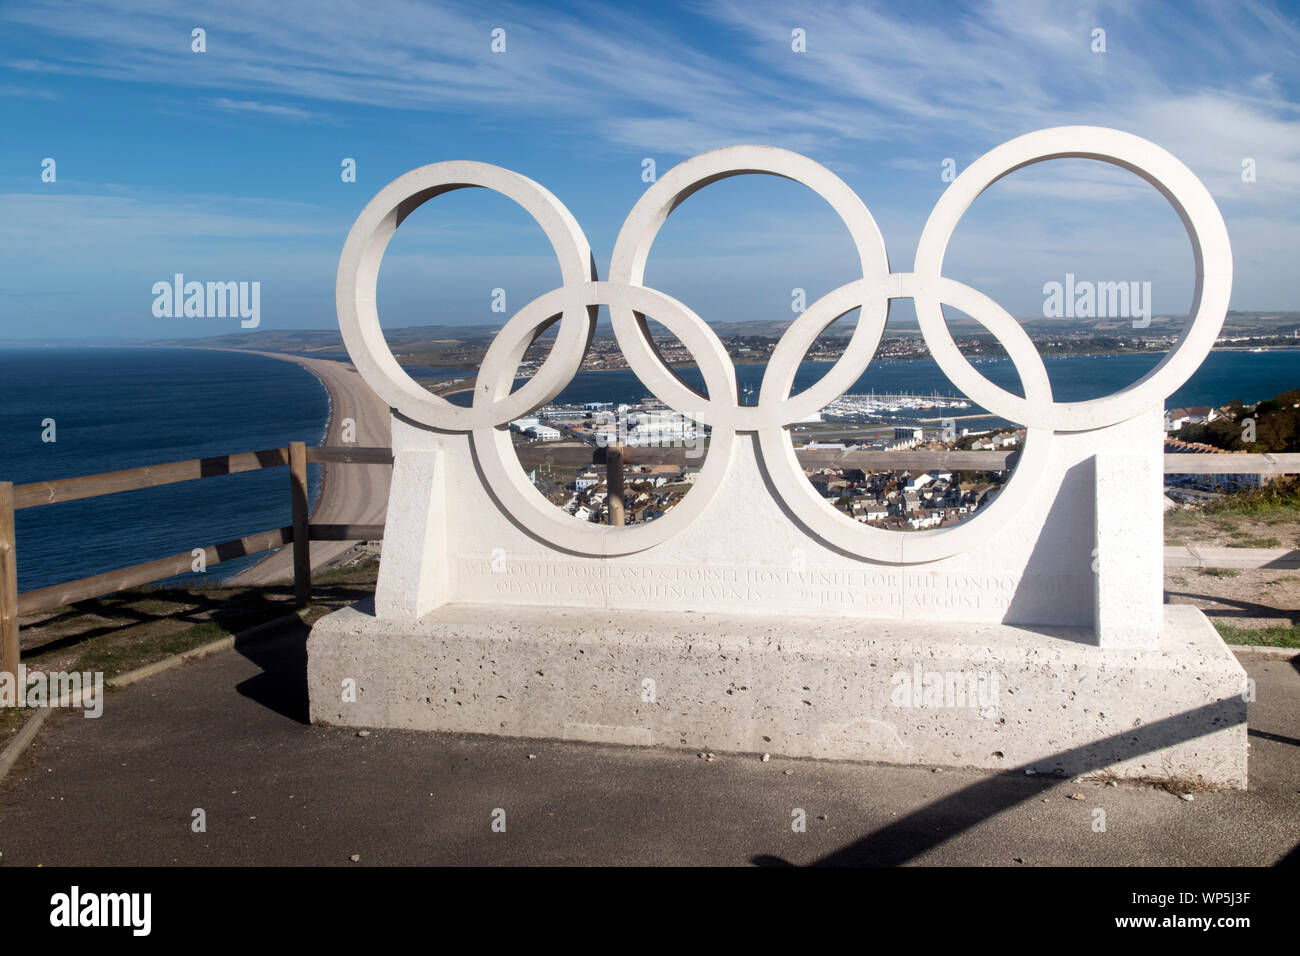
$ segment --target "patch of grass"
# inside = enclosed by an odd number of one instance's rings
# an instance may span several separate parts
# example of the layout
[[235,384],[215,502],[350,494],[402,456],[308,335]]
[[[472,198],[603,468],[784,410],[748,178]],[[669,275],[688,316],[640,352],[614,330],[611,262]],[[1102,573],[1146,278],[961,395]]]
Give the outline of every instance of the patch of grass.
[[1300,625],[1276,626],[1261,628],[1248,628],[1216,621],[1214,625],[1223,639],[1228,644],[1268,647],[1293,648],[1300,648]]
[[1179,508],[1164,513],[1164,520],[1166,528],[1173,527],[1184,527],[1201,523],[1204,519],[1201,510],[1193,508]]
[[1118,783],[1125,779],[1120,777],[1110,768],[1106,768],[1102,770],[1082,775],[1082,779],[1089,782],[1094,782],[1104,784],[1108,784],[1112,782]]
[[1081,779],[1101,784],[1113,783],[1152,787],[1177,796],[1190,793],[1219,791],[1226,788],[1209,783],[1199,776],[1193,777],[1176,775],[1160,776],[1151,775],[1138,777],[1119,776],[1112,769],[1107,768],[1097,772],[1084,775]]
[[1227,494],[1216,500],[1197,507],[1184,507],[1164,512],[1164,525],[1166,530],[1211,531],[1220,535],[1230,535],[1240,527],[1240,522],[1244,519],[1271,526],[1300,523],[1300,477],[1291,477],[1251,491]]
[[1239,538],[1229,542],[1226,546],[1234,548],[1275,548],[1280,547],[1281,543],[1279,539],[1271,537],[1248,537],[1244,538]]
[[1201,568],[1200,573],[1204,575],[1218,578],[1235,577],[1239,576],[1242,572],[1238,569],[1228,568]]
[[1300,518],[1300,480],[1292,478],[1274,482],[1254,490],[1227,495],[1206,505],[1201,509],[1203,513],[1211,516],[1226,515],[1260,517],[1284,517]]
[[367,584],[372,585],[377,582],[379,563],[378,558],[366,558],[361,560],[313,574],[313,585],[320,584]]
[[1155,788],[1177,796],[1193,793],[1218,791],[1226,788],[1208,783],[1199,775],[1195,777],[1178,776],[1166,777],[1145,777],[1132,781],[1140,784],[1149,785]]
[[179,632],[141,637],[128,643],[112,645],[91,643],[78,658],[72,670],[104,673],[106,679],[111,678],[162,659],[223,638],[244,628],[232,628],[228,623],[209,621],[191,626]]

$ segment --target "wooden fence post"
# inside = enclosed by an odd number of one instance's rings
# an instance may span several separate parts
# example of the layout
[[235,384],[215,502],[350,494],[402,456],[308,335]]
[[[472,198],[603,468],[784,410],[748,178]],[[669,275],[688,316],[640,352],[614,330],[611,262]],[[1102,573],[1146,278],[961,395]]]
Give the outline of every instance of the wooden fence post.
[[13,483],[0,481],[0,673],[10,673],[17,682],[19,660],[16,551]]
[[311,576],[310,537],[306,467],[307,463],[305,442],[291,442],[289,446],[289,464],[292,513],[295,601],[299,607],[311,604]]
[[625,522],[624,479],[624,453],[622,445],[611,445],[606,448],[607,503],[608,523],[614,526],[623,526]]

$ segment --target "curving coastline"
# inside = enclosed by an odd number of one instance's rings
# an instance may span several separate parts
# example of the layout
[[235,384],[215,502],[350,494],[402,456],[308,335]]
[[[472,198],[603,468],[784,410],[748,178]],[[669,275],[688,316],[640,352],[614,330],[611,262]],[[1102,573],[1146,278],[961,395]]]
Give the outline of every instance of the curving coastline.
[[[285,353],[238,350],[302,365],[315,375],[327,391],[330,406],[329,417],[322,444],[342,445],[342,421],[350,417],[355,423],[355,446],[385,446],[391,445],[390,408],[368,386],[349,362],[310,358]],[[382,524],[385,520],[392,468],[384,465],[324,464],[320,492],[311,516],[313,522],[329,524]],[[284,547],[230,579],[229,583],[241,585],[262,585],[291,579],[293,573],[292,548]],[[312,569],[326,566],[354,546],[354,542],[313,541],[310,545]]]

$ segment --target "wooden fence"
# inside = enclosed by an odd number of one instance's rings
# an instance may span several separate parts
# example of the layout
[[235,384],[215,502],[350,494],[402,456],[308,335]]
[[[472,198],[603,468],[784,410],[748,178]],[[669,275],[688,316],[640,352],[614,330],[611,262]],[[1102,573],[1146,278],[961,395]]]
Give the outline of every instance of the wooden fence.
[[[295,599],[300,606],[311,602],[310,540],[382,540],[383,525],[326,525],[309,523],[306,466],[311,462],[342,464],[392,464],[390,448],[338,446],[309,447],[298,441],[282,448],[162,464],[87,476],[17,485],[0,481],[0,672],[16,673],[18,661],[18,617],[101,596],[189,571],[196,556],[187,552],[19,594],[14,516],[16,510],[216,476],[288,465],[292,525],[258,532],[203,549],[207,566],[288,544],[293,545]],[[815,449],[796,452],[805,467],[991,471],[1012,469],[1020,453],[997,451],[916,451],[896,452]],[[1180,453],[1163,456],[1166,474],[1251,474],[1272,475],[1300,473],[1300,454],[1207,454]],[[1249,568],[1300,568],[1300,550],[1214,549],[1196,546],[1165,548],[1167,566]],[[611,488],[619,483],[623,466],[644,463],[699,464],[698,458],[685,449],[628,447],[597,455],[611,472]],[[532,457],[557,464],[593,463],[591,447],[567,445],[550,449],[538,445],[520,452],[526,467]]]
[[299,605],[309,604],[311,592],[310,540],[375,540],[383,538],[383,525],[326,525],[309,523],[306,468],[309,462],[344,464],[391,464],[392,454],[389,448],[337,446],[308,447],[299,441],[282,448],[175,462],[72,478],[17,485],[0,481],[0,672],[15,673],[18,660],[18,616],[60,607],[190,571],[196,556],[191,551],[23,593],[17,592],[17,558],[13,516],[17,510],[216,476],[288,466],[292,524],[287,527],[256,532],[239,539],[208,546],[203,551],[206,566],[289,544],[293,546],[295,599]]

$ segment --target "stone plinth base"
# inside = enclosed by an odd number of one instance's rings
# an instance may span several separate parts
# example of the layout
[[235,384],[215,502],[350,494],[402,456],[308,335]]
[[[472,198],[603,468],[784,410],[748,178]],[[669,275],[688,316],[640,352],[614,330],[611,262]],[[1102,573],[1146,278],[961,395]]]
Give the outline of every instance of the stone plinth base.
[[[1212,784],[1244,788],[1247,781],[1245,673],[1198,608],[1166,605],[1158,645],[1152,649],[1098,648],[1091,629],[652,612],[451,605],[413,622],[378,620],[365,605],[334,612],[315,624],[307,649],[312,722],[336,725],[419,729],[908,764],[1082,774],[1109,769],[1121,777],[1200,777]],[[350,679],[355,682],[355,702],[346,701]]]

